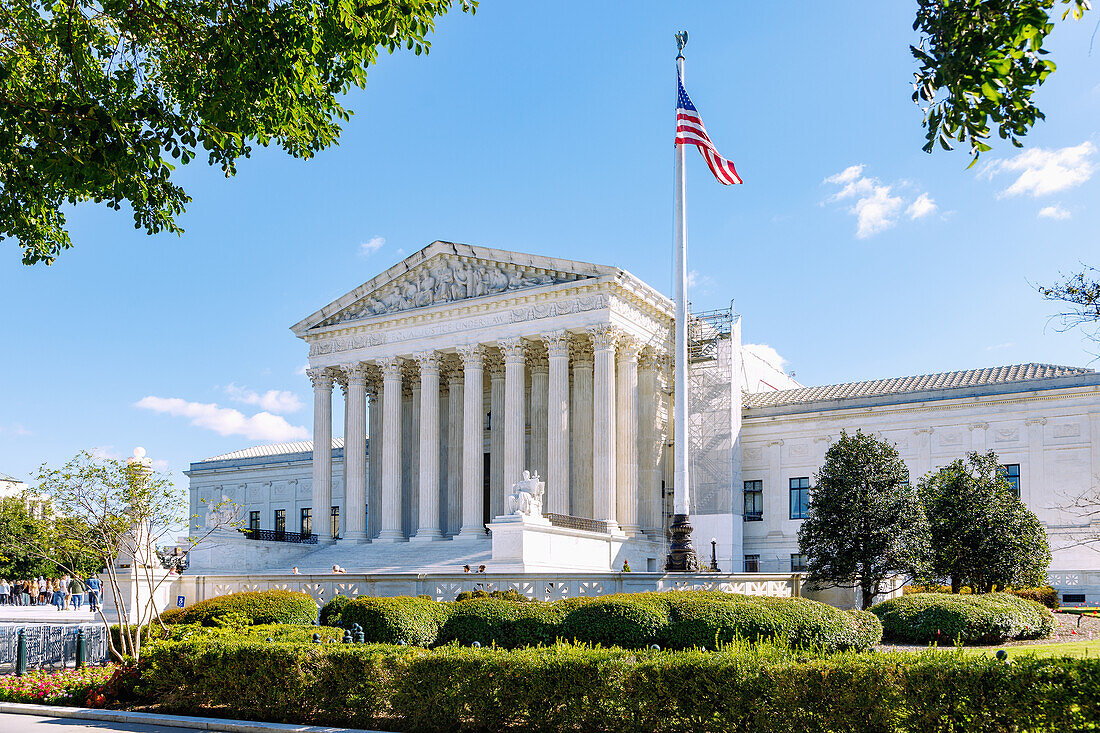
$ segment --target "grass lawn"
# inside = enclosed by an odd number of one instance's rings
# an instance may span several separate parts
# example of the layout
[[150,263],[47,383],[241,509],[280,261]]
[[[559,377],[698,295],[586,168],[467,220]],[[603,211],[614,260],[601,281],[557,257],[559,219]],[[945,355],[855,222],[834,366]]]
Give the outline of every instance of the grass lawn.
[[[1003,647],[1009,656],[1032,655],[1046,657],[1059,657],[1063,656],[1080,657],[1100,657],[1100,640],[1015,646],[1011,647]],[[965,649],[970,653],[995,654],[997,649],[981,648],[983,649]]]

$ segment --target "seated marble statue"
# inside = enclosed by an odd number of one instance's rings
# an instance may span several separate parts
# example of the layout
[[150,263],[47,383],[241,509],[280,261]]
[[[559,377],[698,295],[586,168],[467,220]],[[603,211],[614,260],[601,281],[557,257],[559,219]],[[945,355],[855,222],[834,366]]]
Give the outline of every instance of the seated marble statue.
[[532,475],[530,471],[524,470],[522,479],[514,484],[512,494],[506,497],[506,514],[520,514],[537,517],[542,517],[542,497],[544,484],[540,479],[537,471]]

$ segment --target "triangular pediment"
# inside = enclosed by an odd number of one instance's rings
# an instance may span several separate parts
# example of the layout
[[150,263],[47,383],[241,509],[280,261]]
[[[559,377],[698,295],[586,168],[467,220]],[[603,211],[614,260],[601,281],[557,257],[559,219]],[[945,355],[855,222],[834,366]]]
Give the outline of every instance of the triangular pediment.
[[544,287],[585,279],[622,274],[618,268],[515,252],[446,242],[434,242],[292,327],[293,331],[300,336],[313,329],[472,299],[493,297],[512,291]]

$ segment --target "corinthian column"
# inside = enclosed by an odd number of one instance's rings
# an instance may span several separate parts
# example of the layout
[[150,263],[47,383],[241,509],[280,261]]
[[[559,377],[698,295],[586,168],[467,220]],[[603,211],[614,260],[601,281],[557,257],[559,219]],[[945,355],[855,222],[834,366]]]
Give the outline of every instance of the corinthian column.
[[490,353],[485,356],[490,373],[490,422],[490,516],[495,517],[504,514],[504,498],[505,494],[504,465],[505,387],[505,378],[503,360],[499,354]]
[[314,387],[314,434],[312,497],[313,530],[321,544],[331,540],[331,529],[329,525],[329,508],[331,504],[332,492],[331,478],[332,474],[331,458],[332,432],[332,396],[333,378],[326,370],[313,369],[306,371]]
[[[377,537],[380,527],[381,502],[382,434],[382,398],[380,382],[376,373],[368,378],[366,392],[369,399],[369,452],[368,481],[365,507],[354,508],[349,504],[345,509],[346,516],[345,526],[353,513],[366,514],[366,530],[369,537]],[[345,461],[349,453],[347,440],[345,446]],[[348,415],[352,414],[349,400]],[[349,428],[347,435],[352,434]]]
[[546,476],[547,511],[552,513],[569,514],[569,372],[569,344],[566,332],[559,331],[542,336],[547,348],[548,363],[547,443]]
[[617,334],[609,324],[588,328],[593,340],[594,361],[593,422],[593,518],[614,524],[616,517],[615,484],[616,476],[615,453],[615,343]]
[[638,391],[637,408],[639,435],[638,446],[638,485],[641,525],[649,533],[654,534],[660,526],[660,506],[661,494],[658,464],[660,433],[657,425],[659,417],[657,371],[654,353],[647,348],[640,356],[638,367]]
[[573,476],[571,488],[571,515],[590,518],[594,517],[593,500],[593,444],[592,440],[593,420],[593,360],[590,340],[586,334],[573,340],[573,408],[571,412],[573,432],[572,436]]
[[[345,460],[347,468],[347,482],[345,488],[347,511],[343,540],[347,542],[361,542],[367,538],[365,518],[367,470],[366,461],[366,424],[365,407],[367,374],[365,364],[354,364],[345,368],[348,385],[348,434],[345,440]],[[398,431],[400,426],[395,426],[394,433]]]
[[616,518],[624,532],[634,536],[639,533],[638,506],[639,501],[638,482],[639,477],[638,464],[638,361],[639,345],[631,339],[619,340],[617,357],[615,382],[616,386],[615,414],[616,420]]
[[530,420],[530,466],[544,481],[547,475],[547,454],[549,381],[548,370],[548,360],[543,346],[540,342],[538,345],[529,345],[528,361],[531,375]]
[[381,361],[383,384],[383,403],[382,487],[381,528],[378,541],[395,542],[403,540],[401,509],[402,478],[401,469],[401,436],[402,370],[400,361],[393,357]]
[[462,523],[463,475],[463,440],[462,436],[463,422],[462,418],[464,395],[463,375],[461,365],[454,357],[450,357],[451,364],[448,373],[448,384],[449,398],[447,424],[448,433],[447,448],[447,468],[448,474],[447,489],[448,495],[446,521],[443,527],[445,534],[453,536],[458,534]]
[[439,368],[438,359],[434,351],[415,355],[420,368],[421,399],[420,404],[419,463],[419,528],[413,540],[424,541],[442,539],[439,523],[439,427]]
[[485,539],[484,521],[483,470],[483,437],[481,424],[483,405],[483,354],[480,346],[474,345],[459,348],[464,371],[462,418],[462,524],[458,539]]
[[506,492],[515,482],[520,480],[524,469],[525,445],[525,395],[524,348],[522,339],[518,338],[499,342],[505,365],[504,428],[504,487]]

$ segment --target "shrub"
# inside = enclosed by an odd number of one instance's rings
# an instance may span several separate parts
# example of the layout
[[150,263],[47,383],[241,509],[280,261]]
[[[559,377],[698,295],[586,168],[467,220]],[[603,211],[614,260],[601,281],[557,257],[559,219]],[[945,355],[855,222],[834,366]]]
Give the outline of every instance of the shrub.
[[669,622],[665,644],[671,648],[703,647],[713,649],[740,639],[752,642],[771,641],[796,648],[816,648],[825,651],[861,650],[869,648],[881,640],[882,626],[875,615],[862,611],[845,611],[804,598],[773,598],[715,593],[679,593],[667,594],[670,604]]
[[990,655],[947,652],[818,655],[765,646],[736,646],[724,651],[648,652],[564,645],[516,650],[447,646],[429,650],[405,646],[261,644],[222,641],[157,644],[142,657],[141,693],[166,711],[194,714],[211,711],[220,715],[278,722],[409,731],[484,731],[489,730],[604,731],[608,733],[748,730],[767,731],[874,731],[884,733],[975,730],[1023,733],[1057,730],[1091,730],[1100,715],[1100,660],[1016,657],[1007,665]]
[[1017,588],[1007,589],[1005,592],[1012,595],[1039,603],[1050,609],[1056,609],[1060,607],[1060,600],[1058,592],[1052,587],[1048,586],[1028,588]]
[[[203,626],[199,624],[170,624],[164,630],[158,625],[151,625],[145,628],[143,632],[149,640],[154,642],[167,641],[197,641],[210,640],[266,642],[267,638],[279,643],[312,643],[313,633],[318,634],[322,643],[341,640],[344,631],[339,628],[281,624],[250,625],[239,629],[229,626]],[[112,625],[110,630],[117,648],[120,644],[118,625]]]
[[507,648],[546,645],[551,644],[563,636],[563,621],[570,612],[590,602],[589,598],[570,599],[553,602],[516,602],[499,598],[483,597],[455,603],[450,610],[446,622],[442,625],[436,644],[444,644],[455,641],[463,645],[469,645],[476,641],[484,645],[493,644]]
[[595,598],[592,602],[574,608],[565,616],[562,626],[563,638],[595,644],[637,649],[662,642],[669,619],[669,600],[659,593],[636,593],[632,594],[617,594]]
[[882,621],[885,638],[894,641],[920,643],[963,644],[998,643],[1012,639],[1042,638],[1050,635],[1056,624],[1050,610],[1035,602],[1004,593],[973,595],[960,595],[928,593],[907,595],[882,602],[872,608],[872,612]]
[[242,617],[252,624],[313,624],[317,618],[317,607],[312,597],[304,593],[281,590],[266,590],[268,591],[236,593],[198,602],[178,611],[161,615],[165,623],[197,623],[207,626],[217,625],[217,619],[223,617],[229,621]]
[[341,619],[342,610],[353,600],[346,595],[336,595],[327,603],[321,609],[319,615],[319,625],[326,626],[338,627],[342,626]]
[[496,590],[489,592],[482,589],[478,589],[471,591],[461,591],[456,598],[456,602],[461,602],[473,599],[489,598],[500,599],[516,602],[534,602],[533,600],[521,595],[516,589],[513,588],[503,591]]
[[397,597],[389,598],[361,597],[346,605],[341,613],[341,622],[348,627],[354,624],[360,625],[368,642],[394,644],[407,644],[419,646],[430,646],[435,643],[441,627],[449,614],[451,606],[426,598]]

